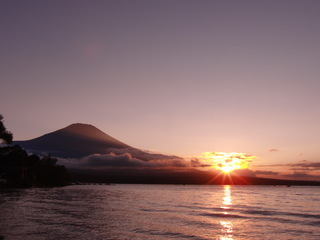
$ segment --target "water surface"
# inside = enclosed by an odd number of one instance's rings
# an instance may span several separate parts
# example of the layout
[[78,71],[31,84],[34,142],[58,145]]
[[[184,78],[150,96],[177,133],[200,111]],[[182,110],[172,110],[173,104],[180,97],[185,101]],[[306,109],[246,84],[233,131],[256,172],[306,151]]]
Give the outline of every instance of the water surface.
[[261,186],[211,186],[153,185],[80,185],[61,188],[13,190],[0,190],[0,234],[5,240],[16,239],[32,240],[49,239],[141,239],[218,239],[222,240],[275,239],[320,239],[320,187],[283,187]]

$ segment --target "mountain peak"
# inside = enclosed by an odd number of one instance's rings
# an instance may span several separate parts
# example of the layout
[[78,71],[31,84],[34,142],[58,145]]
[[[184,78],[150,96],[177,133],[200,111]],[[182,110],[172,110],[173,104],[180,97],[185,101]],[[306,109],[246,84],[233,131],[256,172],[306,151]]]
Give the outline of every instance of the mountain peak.
[[50,154],[56,157],[70,158],[74,158],[83,157],[92,154],[98,153],[103,154],[108,153],[108,149],[113,148],[130,148],[130,146],[121,142],[105,133],[94,126],[90,124],[79,123],[75,123],[61,129],[30,140],[24,141],[16,141],[15,143],[20,145],[25,148],[31,152],[36,153]]
[[74,123],[62,129],[61,129],[57,131],[65,131],[71,133],[73,133],[79,135],[85,135],[88,137],[93,137],[93,135],[98,134],[96,133],[103,134],[107,135],[106,134],[94,126],[90,124],[82,123]]
[[85,123],[75,123],[71,124],[65,128],[73,128],[82,127],[86,127],[97,128],[93,126],[93,125]]

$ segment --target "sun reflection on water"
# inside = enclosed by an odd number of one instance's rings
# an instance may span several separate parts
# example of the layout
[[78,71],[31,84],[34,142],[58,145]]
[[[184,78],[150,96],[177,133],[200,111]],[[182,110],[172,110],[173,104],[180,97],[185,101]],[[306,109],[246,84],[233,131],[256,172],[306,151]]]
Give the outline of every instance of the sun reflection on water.
[[[230,185],[225,185],[224,188],[224,194],[222,204],[224,204],[220,207],[223,209],[230,209],[230,208],[232,204],[231,192],[231,188]],[[227,214],[227,213],[228,212],[224,213]]]
[[222,227],[221,231],[223,235],[221,235],[219,239],[222,240],[233,240],[233,225],[231,221],[220,221],[220,223]]
[[[219,239],[222,240],[233,240],[233,223],[230,221],[220,220],[221,230],[222,235],[220,235]],[[229,185],[225,185],[224,188],[224,196],[223,196],[221,209],[226,210],[222,213],[226,215],[230,214],[228,212],[228,211],[231,207],[232,203],[231,190],[231,186]]]

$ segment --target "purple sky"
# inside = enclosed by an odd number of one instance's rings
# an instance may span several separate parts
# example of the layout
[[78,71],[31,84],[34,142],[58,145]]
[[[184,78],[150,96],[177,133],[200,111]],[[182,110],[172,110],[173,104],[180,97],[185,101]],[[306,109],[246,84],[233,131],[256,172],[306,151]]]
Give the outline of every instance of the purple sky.
[[296,163],[303,160],[318,162],[320,158],[320,14],[320,0],[296,1],[292,0],[242,1],[166,0],[156,1],[99,1],[95,0],[33,1],[0,0],[0,76],[1,80],[0,111],[3,115],[7,129],[14,133],[15,140],[30,139],[77,122],[92,124],[112,136],[132,146],[164,153],[176,154],[180,156],[196,156],[208,151],[231,152],[242,152],[257,156],[256,164],[280,164]]

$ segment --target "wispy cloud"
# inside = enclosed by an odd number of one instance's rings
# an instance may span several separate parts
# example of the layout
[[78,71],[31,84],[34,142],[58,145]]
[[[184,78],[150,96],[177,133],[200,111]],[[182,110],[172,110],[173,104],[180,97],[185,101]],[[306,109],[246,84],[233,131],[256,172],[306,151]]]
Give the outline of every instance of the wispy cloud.
[[302,168],[306,170],[320,170],[320,162],[314,162],[306,160],[302,160],[300,161],[295,163],[277,164],[269,164],[259,165],[255,165],[255,167],[260,167],[258,168],[264,167],[262,168],[273,167],[286,167],[289,169],[298,168]]
[[306,160],[296,163],[290,164],[287,165],[289,166],[291,170],[302,170],[315,171],[320,170],[320,162],[310,162]]
[[320,176],[318,175],[313,175],[306,172],[295,171],[291,174],[286,174],[281,176],[292,179],[296,179],[309,180],[319,181],[320,180]]
[[232,172],[233,175],[246,176],[252,177],[256,177],[256,175],[254,171],[247,168],[248,169],[237,169]]
[[159,159],[163,160],[168,159],[168,160],[173,159],[179,159],[183,160],[183,158],[177,156],[171,155],[167,155],[156,153],[152,153],[147,151],[143,151],[139,149],[133,148],[109,148],[108,151],[110,154],[119,155],[123,154],[128,153],[134,158],[136,158],[144,161],[159,160]]
[[279,178],[292,179],[311,180],[315,180],[319,181],[320,179],[320,162],[318,161],[313,161],[315,162],[305,160],[301,160],[301,161],[293,163],[280,164],[260,165],[256,165],[255,168],[262,169],[266,169],[271,168],[276,170],[277,171],[263,170],[257,170],[254,172],[258,175],[266,177],[270,176],[271,177],[277,176]]
[[270,149],[269,152],[279,152],[279,149],[273,148],[274,149]]
[[122,150],[116,153],[112,152],[108,154],[95,154],[84,157],[80,159],[59,159],[59,164],[64,165],[69,168],[95,168],[120,167],[132,167],[155,168],[166,168],[170,167],[174,168],[189,167],[191,163],[189,163],[182,158],[173,156],[168,156],[160,154],[156,154],[146,153],[139,150],[134,150],[133,153],[129,152],[125,152]]
[[202,162],[199,158],[193,157],[195,158],[193,158],[190,160],[192,168],[193,167],[198,167],[196,168],[200,167],[198,168],[203,167],[211,167],[212,165],[213,164],[203,163]]
[[258,170],[253,172],[256,174],[261,175],[269,175],[274,176],[279,175],[279,172],[270,171],[266,171]]

